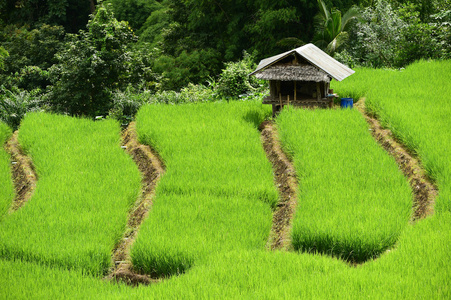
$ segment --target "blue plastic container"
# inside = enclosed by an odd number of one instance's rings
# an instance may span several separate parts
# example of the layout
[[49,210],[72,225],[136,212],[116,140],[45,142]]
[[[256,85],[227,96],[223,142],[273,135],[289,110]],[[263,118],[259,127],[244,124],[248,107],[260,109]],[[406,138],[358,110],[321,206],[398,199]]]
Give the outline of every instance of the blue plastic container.
[[341,98],[341,108],[353,108],[353,98]]

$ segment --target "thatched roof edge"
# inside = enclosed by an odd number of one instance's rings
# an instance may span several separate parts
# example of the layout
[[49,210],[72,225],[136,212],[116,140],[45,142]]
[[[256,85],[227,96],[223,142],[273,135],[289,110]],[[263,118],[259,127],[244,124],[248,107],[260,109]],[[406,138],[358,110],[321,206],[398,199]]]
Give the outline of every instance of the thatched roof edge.
[[267,80],[295,81],[302,81],[325,82],[329,82],[330,78],[328,74],[312,65],[274,65],[259,71],[255,75],[257,78]]

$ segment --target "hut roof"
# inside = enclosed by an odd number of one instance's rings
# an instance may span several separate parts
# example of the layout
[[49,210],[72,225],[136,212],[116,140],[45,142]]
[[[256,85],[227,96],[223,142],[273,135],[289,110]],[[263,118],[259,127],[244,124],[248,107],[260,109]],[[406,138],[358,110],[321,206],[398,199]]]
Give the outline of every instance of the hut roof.
[[[340,81],[356,72],[331,57],[313,44],[308,44],[301,47],[261,60],[256,70],[249,75],[256,75],[262,72],[268,68],[272,66],[281,60],[293,54],[298,54],[314,66],[321,70],[336,80]],[[297,78],[295,79],[287,79],[290,80],[306,80],[301,78]],[[283,80],[281,79],[277,78],[277,80]],[[301,69],[307,70],[302,67]]]
[[325,82],[329,82],[330,78],[328,74],[312,65],[272,65],[256,73],[255,76],[260,79],[271,80],[292,81],[297,80],[304,81]]

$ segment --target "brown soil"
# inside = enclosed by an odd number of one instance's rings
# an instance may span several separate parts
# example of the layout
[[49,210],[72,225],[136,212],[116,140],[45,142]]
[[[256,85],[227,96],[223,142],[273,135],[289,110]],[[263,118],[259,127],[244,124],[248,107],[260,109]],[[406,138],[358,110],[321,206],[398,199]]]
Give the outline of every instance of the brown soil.
[[433,213],[433,209],[438,190],[436,186],[431,182],[421,165],[420,161],[409,152],[409,150],[396,140],[393,134],[389,129],[383,128],[379,121],[367,113],[365,107],[365,99],[361,98],[355,106],[362,114],[370,126],[370,129],[373,136],[384,149],[395,158],[400,168],[408,180],[413,191],[414,197],[412,221],[414,221],[425,217]]
[[12,213],[24,205],[32,196],[36,187],[37,177],[34,167],[31,160],[23,151],[18,141],[18,131],[16,131],[8,141],[5,146],[5,150],[10,154],[12,166],[12,175],[16,194],[8,213]]
[[158,282],[162,279],[154,278],[146,274],[140,274],[133,269],[130,257],[130,248],[136,238],[141,223],[145,220],[152,205],[152,201],[155,193],[155,189],[160,177],[164,173],[165,167],[161,160],[155,152],[148,146],[140,144],[138,141],[135,124],[133,121],[124,132],[122,138],[122,146],[125,150],[133,159],[137,165],[142,175],[142,182],[141,195],[136,202],[129,214],[127,228],[121,240],[114,250],[112,257],[114,263],[114,267],[106,277],[106,279],[120,281],[135,286],[139,284],[149,284],[153,282]]
[[272,163],[275,176],[275,182],[278,188],[280,198],[276,208],[273,214],[273,223],[268,242],[266,247],[272,250],[280,249],[287,250],[291,249],[291,237],[290,235],[293,217],[297,202],[296,198],[297,182],[296,176],[293,165],[282,150],[279,141],[275,125],[269,121],[265,121],[260,126],[262,143],[268,159]]

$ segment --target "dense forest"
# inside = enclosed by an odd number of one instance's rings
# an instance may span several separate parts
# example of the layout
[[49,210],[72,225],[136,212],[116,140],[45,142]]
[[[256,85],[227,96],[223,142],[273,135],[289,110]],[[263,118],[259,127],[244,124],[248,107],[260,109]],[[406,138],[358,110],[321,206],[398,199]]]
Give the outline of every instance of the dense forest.
[[317,0],[288,0],[280,1],[258,0],[104,0],[7,0],[0,3],[0,118],[15,128],[25,112],[32,110],[46,110],[75,115],[95,116],[100,115],[121,118],[132,116],[142,102],[183,102],[232,97],[259,92],[262,84],[247,75],[260,59],[312,42],[340,61],[352,67],[365,66],[380,68],[402,68],[419,59],[451,59],[451,0]]

